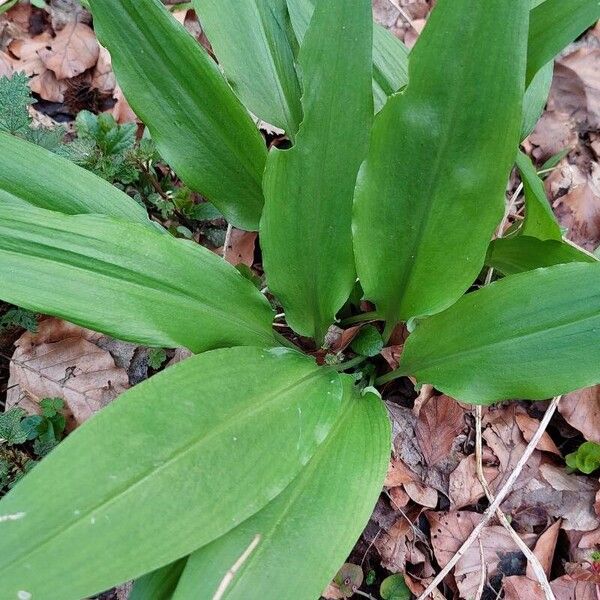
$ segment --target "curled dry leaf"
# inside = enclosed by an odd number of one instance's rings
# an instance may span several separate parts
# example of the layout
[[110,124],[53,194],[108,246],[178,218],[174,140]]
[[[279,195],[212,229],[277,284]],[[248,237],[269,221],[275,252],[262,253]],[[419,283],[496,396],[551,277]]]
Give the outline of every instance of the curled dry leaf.
[[[515,415],[516,422],[526,442],[530,441],[539,427],[539,421],[522,412]],[[548,452],[560,456],[562,455],[547,432],[545,432],[536,447],[538,450]]]
[[10,370],[9,391],[7,395],[7,407],[18,405],[30,412],[37,412],[37,401],[47,397],[62,397],[78,425],[129,387],[129,379],[125,369],[117,366],[112,355],[98,345],[105,338],[101,335],[60,320],[52,318],[41,321],[38,333],[27,332],[17,341]]
[[93,30],[83,23],[74,22],[67,25],[52,40],[49,46],[40,50],[39,55],[46,68],[52,71],[58,79],[69,79],[81,74],[95,65],[99,57],[100,49]]
[[[538,539],[534,548],[534,554],[538,559],[546,575],[549,576],[555,551],[559,533],[561,528],[561,521],[559,520],[547,529]],[[526,574],[532,581],[536,581],[536,577],[534,572],[532,566],[528,563]]]
[[[455,470],[450,474],[449,491],[449,496],[452,510],[457,510],[467,506],[471,506],[477,503],[485,494],[477,475],[476,458],[473,453],[463,459]],[[488,466],[484,464],[484,475],[487,482],[492,483],[498,475],[498,468],[493,466]]]
[[563,397],[559,405],[558,409],[566,421],[573,427],[582,433],[586,440],[600,443],[600,386],[593,386],[567,394]]
[[97,63],[92,76],[91,87],[97,89],[102,93],[109,94],[114,91],[116,84],[116,79],[112,67],[110,54],[107,49],[100,45],[100,51]]
[[123,124],[137,121],[137,117],[131,108],[124,95],[122,90],[117,83],[113,93],[113,97],[116,101],[112,111],[112,115],[119,124]]
[[22,39],[21,38],[13,40],[9,45],[9,50],[16,58],[17,70],[22,71],[31,76],[45,72],[47,69],[39,55],[39,51],[46,49],[51,44],[52,38],[46,31],[32,38]]
[[577,144],[578,138],[574,123],[568,114],[555,111],[546,111],[527,140],[532,147],[530,152],[537,161],[543,161],[563,150],[565,148],[572,148]]
[[544,593],[539,583],[521,575],[505,577],[503,581],[504,600],[546,600]]
[[66,81],[58,80],[53,72],[49,70],[45,70],[42,74],[32,77],[29,84],[32,91],[40,95],[42,98],[51,102],[63,102],[65,97],[64,95],[67,89],[67,85]]
[[555,595],[556,600],[598,600],[597,585],[593,583],[574,580],[570,575],[565,575],[551,582],[551,586],[552,590]]
[[232,229],[230,238],[226,253],[223,247],[217,249],[217,253],[225,255],[227,262],[235,266],[241,264],[251,267],[254,262],[254,254],[257,235],[255,232],[249,232],[236,229]]

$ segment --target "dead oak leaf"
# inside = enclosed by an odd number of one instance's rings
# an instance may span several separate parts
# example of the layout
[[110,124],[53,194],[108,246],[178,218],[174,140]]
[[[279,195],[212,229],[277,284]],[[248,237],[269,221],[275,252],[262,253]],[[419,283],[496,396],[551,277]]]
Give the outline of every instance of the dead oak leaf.
[[[257,236],[256,232],[249,232],[236,229],[233,229],[229,241],[225,254],[226,261],[235,266],[243,264],[251,268],[254,263],[254,255]],[[223,254],[223,247],[216,249],[218,253]]]
[[40,57],[39,52],[47,48],[52,40],[52,36],[45,32],[32,38],[26,39],[15,39],[10,43],[8,48],[11,54],[16,57],[15,65],[17,69],[24,72],[29,76],[31,76],[44,73],[47,69]]
[[[449,483],[449,496],[452,509],[456,510],[476,504],[478,500],[484,496],[485,492],[477,476],[476,459],[476,455],[472,454],[463,459],[455,470],[451,473]],[[488,466],[484,464],[483,468],[486,481],[490,483],[494,481],[498,475],[498,468],[493,466]]]
[[36,412],[38,400],[48,397],[62,397],[78,425],[129,387],[129,380],[126,370],[117,366],[111,353],[95,344],[104,336],[52,317],[41,322],[37,333],[26,332],[15,344],[16,348],[10,368],[9,391],[7,395],[7,407],[18,405],[31,412]]
[[[534,554],[538,559],[546,575],[549,576],[555,551],[559,533],[561,528],[561,521],[559,520],[547,529],[538,539],[534,548]],[[537,580],[531,564],[528,564],[526,574],[531,580]]]
[[100,48],[92,29],[85,24],[76,22],[66,25],[51,42],[49,46],[39,51],[39,55],[46,68],[54,72],[58,79],[69,79],[81,74],[95,65],[99,58]]
[[546,597],[539,583],[521,575],[514,576],[510,576],[503,579],[504,600],[545,600]]
[[598,587],[594,583],[574,580],[571,576],[565,575],[551,582],[550,584],[556,600],[598,600]]
[[565,420],[573,427],[582,433],[586,440],[598,443],[600,443],[600,386],[593,386],[564,395],[559,404],[558,409]]
[[110,54],[107,49],[100,45],[100,53],[92,76],[91,87],[98,90],[102,93],[109,94],[114,91],[116,84],[116,79],[113,71]]

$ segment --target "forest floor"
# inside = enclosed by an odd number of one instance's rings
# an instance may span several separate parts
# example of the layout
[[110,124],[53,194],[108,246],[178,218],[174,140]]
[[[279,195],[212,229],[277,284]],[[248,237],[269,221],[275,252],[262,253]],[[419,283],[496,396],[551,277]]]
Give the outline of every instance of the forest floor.
[[[389,573],[401,573],[416,597],[458,553],[458,562],[443,580],[444,598],[534,600],[545,598],[537,580],[547,579],[557,600],[598,600],[600,596],[600,485],[597,472],[587,475],[567,468],[564,457],[587,441],[600,443],[600,386],[571,393],[553,402],[508,402],[480,409],[459,403],[424,386],[418,394],[408,378],[387,386],[384,396],[393,422],[394,452],[384,489],[367,528],[347,561],[359,566],[363,576],[356,597],[379,598],[378,585]],[[35,413],[40,398],[63,398],[69,419],[66,428],[68,432],[129,387],[186,356],[181,349],[152,350],[123,343],[55,319],[38,316],[37,324],[26,314],[0,304],[0,409],[18,406]],[[21,2],[0,16],[0,76],[24,71],[35,100],[30,109],[34,127],[52,130],[62,126],[65,140],[77,139],[75,120],[81,110],[112,113],[116,127],[133,123],[138,133],[142,130],[114,78],[108,53],[98,45],[89,14],[72,0],[52,0],[45,9]],[[522,147],[540,168],[551,158],[560,159],[544,173],[547,196],[568,238],[592,253],[600,246],[600,24],[568,48],[556,62],[551,94],[545,113]],[[197,241],[260,278],[263,274],[257,234],[234,230],[227,237],[227,224],[214,213],[190,218],[164,190],[177,188],[178,180],[165,164],[158,167],[158,174],[144,173],[134,182],[126,183],[126,168],[117,156],[105,156],[88,167],[141,198],[153,216],[176,234]],[[377,19],[412,47],[431,12],[431,2],[425,0],[373,0]],[[23,469],[24,463],[40,456],[30,443],[12,455],[13,466],[3,482],[0,469],[0,495]],[[518,177],[514,174],[507,195],[512,198],[507,227],[524,217]],[[202,45],[208,44],[192,9],[173,11]],[[518,464],[548,409],[556,411],[524,466]],[[486,510],[516,469],[520,469],[497,512],[487,521]],[[383,349],[381,360],[393,365],[403,343],[400,331],[391,347]],[[458,550],[474,529],[485,520],[480,537],[463,552]],[[324,598],[347,598],[334,583],[324,593]],[[106,599],[127,597],[125,588],[102,595]],[[332,338],[348,340],[341,330],[332,330]],[[277,131],[264,131],[268,140],[277,140]]]

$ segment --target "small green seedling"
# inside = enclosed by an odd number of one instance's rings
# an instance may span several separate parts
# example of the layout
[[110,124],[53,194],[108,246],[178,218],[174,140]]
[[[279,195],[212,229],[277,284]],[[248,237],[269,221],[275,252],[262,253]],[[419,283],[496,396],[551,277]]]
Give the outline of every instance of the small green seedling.
[[574,452],[566,455],[565,460],[568,467],[586,474],[590,474],[600,468],[600,444],[593,442],[585,442]]

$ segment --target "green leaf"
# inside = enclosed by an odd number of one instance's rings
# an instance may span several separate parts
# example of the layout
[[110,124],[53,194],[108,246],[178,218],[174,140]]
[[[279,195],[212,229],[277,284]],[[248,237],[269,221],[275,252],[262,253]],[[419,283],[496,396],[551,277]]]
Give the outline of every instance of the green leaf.
[[63,399],[55,397],[56,398],[45,398],[41,400],[39,404],[42,412],[42,416],[49,418],[55,417],[60,411],[64,409],[65,404]]
[[173,594],[187,562],[187,557],[186,557],[146,575],[136,581],[130,594],[127,600],[172,600]]
[[[408,50],[404,44],[385,28],[375,22],[373,32],[373,80],[372,84],[374,99],[374,106],[377,112],[381,109],[390,95],[398,91],[408,83]],[[287,0],[288,8],[293,29],[299,42],[302,43],[310,23],[316,0]]]
[[[298,475],[334,427],[344,403],[341,378],[331,369],[318,367],[313,360],[294,351],[279,348],[269,351],[247,347],[213,351],[192,357],[126,392],[67,438],[0,502],[0,515],[20,516],[0,522],[0,577],[4,597],[17,598],[20,590],[45,600],[78,600],[165,565],[226,534],[277,497]],[[368,435],[361,454],[371,457],[366,448],[376,447]],[[384,473],[377,466],[377,478]]]
[[24,443],[28,438],[28,432],[20,424],[27,413],[22,408],[14,407],[3,413],[0,413],[0,443],[6,442],[9,445],[15,445]]
[[162,366],[167,359],[167,355],[165,349],[161,348],[154,348],[149,350],[148,357],[148,364],[152,369],[157,370]]
[[380,594],[383,600],[410,600],[411,596],[411,593],[405,582],[403,575],[399,574],[393,574],[382,581],[380,588]]
[[600,444],[593,442],[585,442],[576,450],[578,451],[566,455],[565,459],[567,466],[572,469],[576,469],[586,474],[590,474],[600,468]]
[[92,213],[103,214],[132,222],[144,224],[157,230],[149,221],[145,209],[127,195],[97,176],[79,167],[71,162],[35,145],[4,133],[0,133],[0,207],[9,204],[16,206],[25,206],[30,205],[73,215]]
[[261,535],[256,546],[225,590],[222,600],[246,600],[250,597],[265,600],[280,600],[287,597],[296,600],[313,600],[319,596],[349,553],[368,520],[380,492],[390,453],[390,427],[385,408],[380,399],[372,393],[362,397],[353,397],[332,432],[302,472],[283,493],[261,511],[225,536],[197,551],[190,558],[172,600],[195,600],[199,598],[213,598],[227,572],[254,540],[256,535]]
[[528,156],[519,150],[517,154],[516,163],[520,173],[524,188],[525,198],[525,218],[523,224],[519,230],[520,234],[537,238],[541,240],[562,240],[562,233],[557,220],[547,199],[543,183],[537,174],[536,170]]
[[27,132],[29,128],[31,120],[28,110],[33,101],[28,83],[29,79],[25,73],[14,73],[11,78],[4,76],[0,77],[0,131],[12,134],[23,134]]
[[529,33],[529,43],[527,69],[527,82],[529,83],[540,69],[554,58],[565,47],[596,21],[600,18],[600,3],[596,0],[546,0],[531,11]]
[[520,138],[524,140],[534,129],[544,110],[547,103],[553,76],[553,63],[548,63],[537,72],[527,87],[523,101],[523,120]]
[[409,337],[401,358],[399,372],[414,375],[420,383],[429,383],[450,396],[469,403],[487,404],[506,399],[517,398],[540,400],[600,382],[600,345],[598,339],[600,328],[600,264],[571,263],[540,269],[504,278],[462,298],[448,310],[423,320]]
[[351,344],[351,349],[356,353],[361,355],[370,357],[375,356],[381,351],[384,345],[384,342],[380,333],[377,328],[372,325],[367,325],[362,328],[354,339]]
[[339,570],[333,580],[345,598],[352,596],[357,589],[359,589],[362,584],[364,576],[362,569],[359,565],[349,563],[345,563]]
[[273,314],[267,300],[231,266],[208,250],[194,243],[176,239],[168,235],[159,235],[150,228],[96,215],[67,216],[31,207],[24,210],[0,205],[0,298],[28,309],[56,316],[124,340],[144,345],[172,348],[182,346],[196,352],[228,345],[273,345],[271,325]]
[[300,88],[294,64],[294,51],[288,35],[288,14],[285,0],[252,0],[241,2],[237,0],[194,0],[194,6],[214,51],[234,90],[252,113],[267,122],[283,129],[293,138],[302,120],[302,110],[300,102]]
[[397,321],[442,311],[463,294],[473,282],[483,265],[489,241],[503,214],[505,190],[520,132],[527,35],[528,1],[481,3],[468,0],[439,0],[411,55],[409,85],[404,93],[392,97],[375,119],[369,154],[359,173],[354,206],[354,244],[358,275],[367,298],[375,303],[378,311],[388,322],[388,332]]
[[501,238],[491,242],[486,259],[486,265],[506,275],[510,275],[543,267],[575,262],[585,262],[590,263],[597,262],[596,258],[567,242],[552,240],[542,240],[524,235],[511,238]]
[[353,193],[357,172],[367,150],[369,131],[373,113],[371,90],[371,6],[369,0],[340,0],[334,3],[324,0],[318,3],[299,55],[299,66],[303,74],[303,97],[304,119],[293,148],[285,151],[275,150],[269,154],[264,182],[266,203],[261,224],[261,244],[268,285],[285,309],[287,321],[296,332],[322,341],[337,312],[347,300],[356,280],[352,247],[351,224]]
[[254,123],[221,74],[218,67],[194,39],[157,0],[90,0],[95,29],[101,41],[111,53],[115,73],[132,108],[147,126],[160,154],[175,170],[188,187],[204,195],[236,226],[245,229],[257,229],[263,202],[261,184],[266,156],[265,144]]

